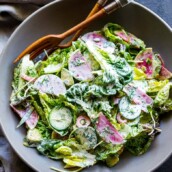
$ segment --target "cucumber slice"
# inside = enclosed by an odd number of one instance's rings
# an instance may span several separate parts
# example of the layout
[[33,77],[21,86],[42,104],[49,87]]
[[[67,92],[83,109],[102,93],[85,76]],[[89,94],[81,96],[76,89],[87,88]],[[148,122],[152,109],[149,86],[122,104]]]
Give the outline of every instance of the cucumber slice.
[[70,110],[66,108],[63,108],[65,107],[58,109],[60,108],[56,107],[50,112],[49,118],[49,122],[52,128],[58,131],[61,131],[66,129],[71,125],[72,121],[72,115]]
[[74,134],[76,138],[83,147],[84,148],[87,150],[93,149],[94,147],[97,143],[97,139],[96,132],[94,128],[90,127],[85,128],[81,127],[82,128],[77,128],[74,133]]
[[55,64],[57,65],[53,64],[49,64],[48,66],[44,68],[44,73],[47,74],[56,73],[56,74],[60,72],[61,68],[63,67],[62,64]]
[[140,115],[141,111],[141,107],[140,105],[132,104],[130,102],[128,98],[127,97],[123,97],[120,101],[119,106],[119,110],[122,116],[127,119],[132,120],[136,118]]
[[140,116],[138,117],[133,120],[127,122],[128,125],[131,126],[137,125],[140,121]]
[[66,69],[64,67],[61,71],[61,78],[65,84],[65,85],[70,86],[74,84],[74,80],[71,74],[69,73],[71,72]]

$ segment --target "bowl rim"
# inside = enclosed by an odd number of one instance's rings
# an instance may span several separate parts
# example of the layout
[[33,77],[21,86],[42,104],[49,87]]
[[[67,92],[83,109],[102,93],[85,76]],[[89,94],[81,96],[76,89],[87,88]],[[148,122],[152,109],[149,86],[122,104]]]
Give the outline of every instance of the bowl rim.
[[[9,38],[6,44],[1,53],[0,58],[0,65],[3,57],[6,50],[8,46],[8,45],[16,34],[21,27],[26,23],[33,17],[43,10],[49,7],[49,6],[53,6],[54,4],[58,4],[60,2],[65,0],[56,0],[47,4],[42,7],[41,7],[30,15],[21,23],[19,25],[13,32]],[[132,1],[131,4],[133,4],[142,8],[146,11],[151,14],[161,22],[171,33],[172,35],[172,27],[163,19],[160,16],[150,9],[142,4],[138,2]],[[20,159],[23,161],[30,167],[34,170],[37,171],[39,171],[40,170],[33,166],[23,158],[22,157],[20,154],[20,153],[15,147],[7,136],[6,131],[0,119],[0,123],[2,131],[3,132],[5,137],[8,141],[10,145]],[[164,156],[163,160],[160,161],[158,165],[154,165],[150,171],[152,171],[158,169],[172,154],[172,150],[165,156]],[[73,0],[69,0],[67,1],[71,1]]]

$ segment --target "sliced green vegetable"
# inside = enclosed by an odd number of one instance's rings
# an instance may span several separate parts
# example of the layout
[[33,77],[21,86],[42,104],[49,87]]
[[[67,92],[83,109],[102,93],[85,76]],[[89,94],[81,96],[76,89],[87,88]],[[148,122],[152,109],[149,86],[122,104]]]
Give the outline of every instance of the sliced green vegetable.
[[65,84],[65,85],[70,86],[74,84],[74,80],[71,74],[67,69],[63,68],[61,71],[61,78]]
[[73,117],[72,119],[72,116],[71,111],[67,108],[61,107],[63,108],[56,107],[54,108],[53,108],[49,115],[49,122],[52,128],[58,131],[65,130],[71,125]]
[[53,64],[52,64],[48,65],[48,66],[44,68],[44,73],[47,74],[54,73],[58,73],[62,68],[62,64],[55,64],[57,65]]
[[75,132],[74,133],[74,134],[76,138],[83,147],[83,148],[87,150],[91,149],[95,148],[94,147],[97,143],[97,139],[96,132],[94,128],[90,127],[85,128],[81,127],[82,128],[77,128]]
[[126,97],[124,97],[120,100],[119,105],[119,109],[122,116],[127,119],[132,120],[138,117],[139,117],[139,116],[141,112],[141,107],[140,105],[132,104],[130,102],[128,98]]

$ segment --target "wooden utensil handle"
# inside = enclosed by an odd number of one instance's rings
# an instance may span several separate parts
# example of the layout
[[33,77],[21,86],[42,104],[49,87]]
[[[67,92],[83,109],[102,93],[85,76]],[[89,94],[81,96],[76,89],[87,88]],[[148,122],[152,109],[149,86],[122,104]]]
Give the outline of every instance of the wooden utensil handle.
[[99,18],[100,18],[106,14],[106,12],[104,8],[100,10],[100,11],[93,15],[88,18],[72,28],[61,34],[60,35],[61,38],[65,38],[71,35],[76,32],[76,31],[81,29],[87,26],[92,22]]
[[[98,1],[93,8],[87,17],[88,18],[93,15],[97,12],[105,5],[108,0],[98,0]],[[81,29],[76,32],[76,33],[70,41],[70,44],[73,40],[74,42],[80,35],[84,29],[85,28],[81,28]]]
[[63,33],[64,34],[60,34],[61,39],[62,38],[65,38],[71,35],[76,32],[76,31],[81,29],[87,26],[92,22],[99,18],[100,18],[106,14],[110,14],[111,13],[117,9],[121,7],[120,1],[119,0],[115,0],[115,1],[106,6],[99,11],[95,14],[91,16],[77,25]]

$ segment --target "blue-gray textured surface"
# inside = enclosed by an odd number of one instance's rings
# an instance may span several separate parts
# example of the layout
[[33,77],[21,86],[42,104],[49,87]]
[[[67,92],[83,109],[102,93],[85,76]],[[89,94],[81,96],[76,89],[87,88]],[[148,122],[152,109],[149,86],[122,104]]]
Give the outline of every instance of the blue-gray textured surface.
[[172,0],[135,0],[135,1],[140,3],[144,5],[149,8],[157,14],[163,19],[172,27]]

